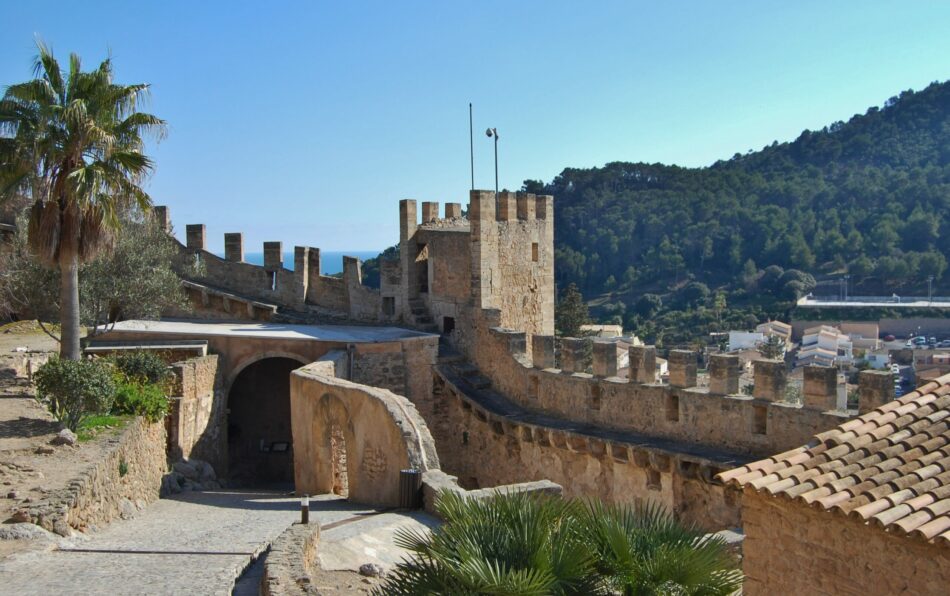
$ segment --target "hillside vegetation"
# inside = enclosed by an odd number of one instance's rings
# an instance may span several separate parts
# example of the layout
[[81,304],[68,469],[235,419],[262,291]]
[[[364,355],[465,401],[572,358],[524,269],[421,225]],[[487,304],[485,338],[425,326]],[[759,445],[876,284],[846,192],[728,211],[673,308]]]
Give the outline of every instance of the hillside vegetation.
[[850,274],[850,294],[927,294],[927,278],[933,276],[936,288],[945,287],[950,230],[950,83],[935,83],[920,92],[907,91],[844,122],[836,122],[818,131],[805,131],[793,142],[779,143],[702,168],[617,162],[590,169],[567,168],[551,182],[525,181],[524,190],[555,195],[556,280],[561,289],[575,282],[603,320],[620,320],[653,342],[684,345],[719,329],[750,326],[761,318],[785,316],[794,299],[810,291],[824,295],[838,295],[843,274]]

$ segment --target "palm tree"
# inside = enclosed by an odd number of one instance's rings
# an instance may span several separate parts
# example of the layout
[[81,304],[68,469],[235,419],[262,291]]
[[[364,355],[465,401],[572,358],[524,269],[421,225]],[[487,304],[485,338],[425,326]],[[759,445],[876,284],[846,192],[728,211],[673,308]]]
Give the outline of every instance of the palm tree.
[[33,80],[7,87],[0,105],[0,197],[23,193],[32,201],[28,231],[30,250],[44,263],[60,271],[61,358],[76,359],[80,358],[79,298],[78,267],[110,245],[123,213],[134,206],[146,212],[151,206],[151,199],[141,186],[154,164],[143,152],[143,135],[150,133],[158,140],[165,134],[165,121],[136,109],[149,90],[147,84],[121,85],[114,83],[111,59],[106,59],[94,71],[82,72],[80,57],[71,53],[68,72],[62,70],[49,47],[37,42],[39,53],[35,61]]
[[376,591],[379,595],[484,594],[538,595],[545,594],[603,594],[600,578],[595,574],[590,549],[578,538],[572,521],[578,508],[576,502],[518,494],[497,496],[484,500],[470,499],[452,492],[444,492],[435,506],[445,523],[429,533],[397,531],[396,544],[412,552],[411,559],[402,561],[387,577],[387,582]]

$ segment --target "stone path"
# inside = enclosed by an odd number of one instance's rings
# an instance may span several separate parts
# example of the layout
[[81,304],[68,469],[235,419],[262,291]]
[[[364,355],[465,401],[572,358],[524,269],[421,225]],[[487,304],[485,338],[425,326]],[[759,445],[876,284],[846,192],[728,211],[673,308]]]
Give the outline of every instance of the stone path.
[[402,529],[423,533],[436,527],[439,523],[436,518],[420,511],[393,511],[334,524],[328,524],[321,527],[320,545],[317,556],[320,566],[326,571],[339,571],[354,570],[364,563],[374,563],[387,570],[392,568],[407,556],[407,552],[394,544],[394,536],[397,530]]
[[[97,594],[122,595],[158,594],[230,594],[236,578],[258,553],[299,517],[299,500],[279,493],[243,491],[188,492],[157,501],[131,520],[115,522],[96,534],[61,540],[56,550],[20,552],[0,562],[0,595]],[[325,525],[371,511],[327,495],[311,500],[311,512]]]

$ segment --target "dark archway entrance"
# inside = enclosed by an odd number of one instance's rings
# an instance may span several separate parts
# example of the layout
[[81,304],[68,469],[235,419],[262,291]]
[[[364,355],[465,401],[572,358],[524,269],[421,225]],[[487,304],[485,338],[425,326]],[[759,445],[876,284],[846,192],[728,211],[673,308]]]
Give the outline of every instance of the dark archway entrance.
[[290,403],[290,373],[303,364],[290,358],[274,357],[260,360],[249,365],[241,371],[232,384],[228,398],[228,473],[231,484],[235,486],[293,486],[294,480]]

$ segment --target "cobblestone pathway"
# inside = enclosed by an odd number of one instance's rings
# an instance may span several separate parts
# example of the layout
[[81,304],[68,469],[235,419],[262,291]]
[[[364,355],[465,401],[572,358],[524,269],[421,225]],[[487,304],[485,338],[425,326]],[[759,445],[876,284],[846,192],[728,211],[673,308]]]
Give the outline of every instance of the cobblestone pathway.
[[[251,560],[299,516],[299,500],[277,493],[221,491],[188,493],[156,502],[131,520],[114,522],[102,531],[87,537],[64,539],[55,550],[19,553],[0,562],[0,595],[99,595],[182,594],[197,595],[230,594],[234,581]],[[331,523],[368,510],[328,497],[323,500],[319,497],[312,504],[312,511],[322,523]]]

